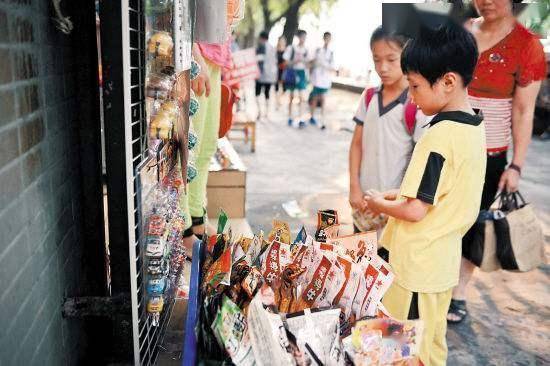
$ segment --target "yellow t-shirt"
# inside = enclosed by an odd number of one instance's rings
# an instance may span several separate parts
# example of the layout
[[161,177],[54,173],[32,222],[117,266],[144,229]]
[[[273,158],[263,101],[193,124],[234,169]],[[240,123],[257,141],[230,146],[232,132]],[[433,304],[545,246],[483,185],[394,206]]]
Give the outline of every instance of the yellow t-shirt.
[[430,123],[430,127],[417,143],[400,189],[400,199],[409,198],[417,198],[431,205],[425,217],[418,222],[409,222],[391,218],[380,240],[390,253],[390,263],[396,275],[396,280],[399,285],[411,291],[427,293],[441,292],[457,285],[458,281],[461,255],[461,239],[476,220],[479,210],[486,166],[486,153],[485,130],[482,117],[458,111],[440,113],[434,117]]

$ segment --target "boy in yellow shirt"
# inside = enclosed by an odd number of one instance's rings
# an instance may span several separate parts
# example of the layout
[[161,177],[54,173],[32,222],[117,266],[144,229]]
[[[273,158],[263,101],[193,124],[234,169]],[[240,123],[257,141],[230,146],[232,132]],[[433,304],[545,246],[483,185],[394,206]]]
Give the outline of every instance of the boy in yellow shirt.
[[445,365],[447,356],[446,335],[446,315],[451,300],[452,288],[458,284],[461,250],[461,239],[474,222],[477,216],[484,180],[486,159],[484,126],[481,116],[475,113],[468,102],[467,85],[471,80],[478,56],[476,42],[471,34],[458,25],[450,24],[435,30],[424,29],[419,36],[408,43],[401,56],[401,66],[408,79],[413,100],[426,116],[434,116],[427,130],[417,143],[399,191],[383,192],[368,192],[366,199],[368,208],[375,213],[384,213],[391,217],[380,241],[390,251],[389,261],[396,275],[395,282],[386,294],[383,302],[389,313],[399,319],[410,319],[419,318],[424,321],[424,330],[420,352],[420,357],[425,366]]

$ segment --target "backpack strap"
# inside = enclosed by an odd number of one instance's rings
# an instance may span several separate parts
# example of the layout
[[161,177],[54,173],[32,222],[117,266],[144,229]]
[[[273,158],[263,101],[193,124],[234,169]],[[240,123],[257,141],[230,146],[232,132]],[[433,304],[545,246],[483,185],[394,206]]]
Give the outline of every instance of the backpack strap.
[[372,88],[368,88],[366,91],[365,96],[365,104],[367,110],[368,108],[368,107],[373,97],[377,90],[376,86]]
[[408,99],[404,107],[404,118],[405,126],[407,130],[408,134],[412,136],[414,133],[416,122],[417,105],[413,104],[410,99]]

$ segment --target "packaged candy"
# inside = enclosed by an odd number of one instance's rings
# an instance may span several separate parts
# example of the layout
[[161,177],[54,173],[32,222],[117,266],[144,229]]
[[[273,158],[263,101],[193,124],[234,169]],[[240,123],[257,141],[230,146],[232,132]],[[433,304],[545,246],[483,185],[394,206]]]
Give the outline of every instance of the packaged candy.
[[278,241],[274,241],[271,245],[262,256],[262,274],[266,281],[269,285],[273,284],[274,280],[279,278],[284,267],[291,263],[290,245],[282,243]]
[[156,214],[153,214],[149,216],[149,221],[148,223],[146,235],[149,236],[159,236],[159,237],[164,235],[164,231],[166,226],[166,222],[164,218],[160,215]]
[[306,309],[303,311],[286,315],[284,322],[288,329],[296,338],[298,347],[306,360],[305,364],[321,364],[333,366],[344,365],[344,356],[339,336],[340,331],[339,328],[340,309],[321,310],[317,309]]
[[361,262],[364,258],[368,259],[376,255],[377,249],[377,233],[373,231],[371,232],[361,233],[342,237],[326,239],[328,244],[345,248],[345,254],[352,258],[356,263]]
[[342,320],[345,321],[351,316],[352,311],[353,301],[357,292],[357,287],[359,286],[360,278],[362,274],[362,267],[348,258],[341,256],[337,256],[337,265],[341,268],[344,275],[344,281],[340,289],[334,299],[333,304],[338,306],[342,311]]
[[152,296],[151,298],[150,296],[147,306],[147,311],[150,313],[159,313],[163,310],[164,300],[162,296]]
[[156,57],[159,56],[168,58],[172,56],[173,46],[174,46],[172,36],[167,32],[155,32],[150,38],[148,44],[148,52],[152,54]]
[[277,220],[273,220],[273,227],[271,231],[268,236],[268,242],[278,241],[285,244],[290,244],[290,229],[288,223],[283,221]]
[[333,210],[319,210],[318,213],[318,219],[317,230],[315,236],[315,240],[321,242],[325,242],[326,238],[325,229],[330,226],[338,224],[338,216],[337,211]]
[[163,294],[166,284],[166,278],[165,278],[161,276],[153,276],[148,280],[147,285],[147,293],[151,296],[158,296]]
[[247,319],[236,304],[231,301],[227,296],[223,296],[221,308],[218,312],[216,317],[211,327],[221,346],[225,348],[235,366],[251,366],[255,364],[254,354],[251,348],[251,344],[248,332]]
[[146,247],[146,256],[152,258],[160,258],[164,257],[166,248],[164,239],[158,237],[154,237],[152,236],[147,238]]
[[147,97],[163,101],[168,99],[172,91],[174,80],[171,76],[163,73],[149,73],[147,77],[146,86],[146,93]]

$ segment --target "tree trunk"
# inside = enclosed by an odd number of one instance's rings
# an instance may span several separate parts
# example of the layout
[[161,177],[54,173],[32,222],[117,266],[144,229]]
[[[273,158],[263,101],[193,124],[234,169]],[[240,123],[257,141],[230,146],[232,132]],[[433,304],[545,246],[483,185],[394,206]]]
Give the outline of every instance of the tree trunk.
[[290,6],[286,13],[285,18],[286,19],[283,31],[283,34],[287,40],[288,44],[292,44],[293,39],[299,25],[299,12],[300,8],[305,1],[306,0],[298,0]]

